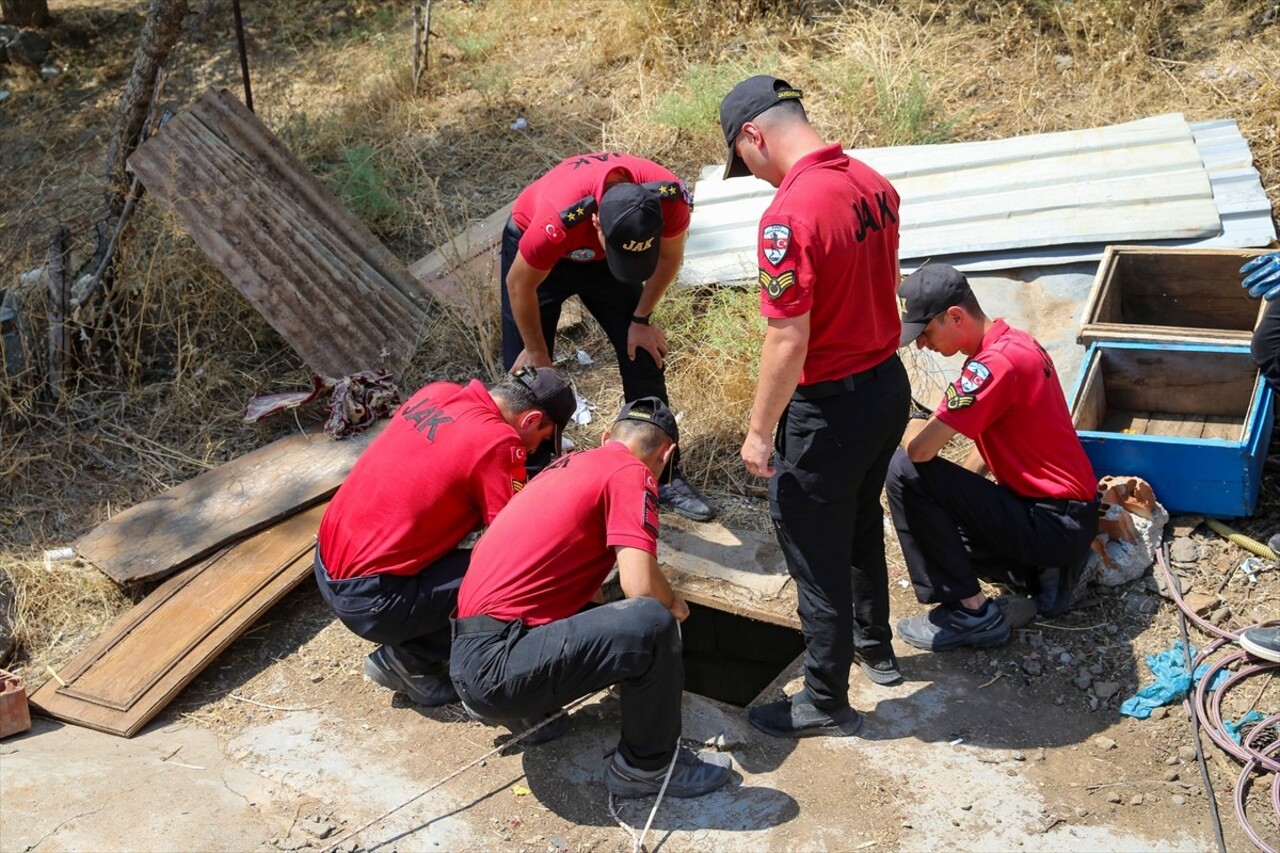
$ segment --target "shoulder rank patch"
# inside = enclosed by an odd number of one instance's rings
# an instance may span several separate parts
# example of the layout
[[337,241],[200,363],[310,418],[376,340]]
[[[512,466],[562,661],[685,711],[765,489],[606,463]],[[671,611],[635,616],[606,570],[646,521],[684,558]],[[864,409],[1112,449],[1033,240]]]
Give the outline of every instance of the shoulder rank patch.
[[522,490],[525,484],[523,481],[513,478],[511,480],[512,493],[515,494]]
[[789,227],[781,224],[769,224],[762,229],[761,246],[763,254],[772,265],[777,266],[785,256],[789,248],[790,236]]
[[661,200],[670,200],[683,199],[690,207],[694,206],[692,200],[682,181],[650,181],[641,185],[646,188],[655,191]]
[[594,197],[588,196],[581,199],[560,212],[559,217],[561,222],[565,228],[571,228],[590,220],[591,215],[597,211],[598,204]]
[[955,410],[971,406],[975,400],[974,396],[970,394],[966,395],[959,392],[953,384],[946,386],[945,395],[945,402],[948,410]]
[[762,288],[771,300],[776,300],[781,297],[783,293],[795,284],[795,273],[793,269],[783,272],[776,277],[761,268],[759,272],[759,281]]

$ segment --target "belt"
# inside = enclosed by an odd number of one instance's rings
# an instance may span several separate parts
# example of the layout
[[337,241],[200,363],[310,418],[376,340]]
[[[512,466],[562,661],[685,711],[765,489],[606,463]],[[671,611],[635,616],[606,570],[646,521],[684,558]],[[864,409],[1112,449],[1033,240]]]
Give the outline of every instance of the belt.
[[511,623],[505,622],[483,614],[453,620],[453,633],[455,637],[469,634],[494,633],[501,631]]
[[1099,505],[1097,501],[1082,501],[1067,499],[1042,498],[1031,501],[1032,505],[1062,514],[1071,514],[1090,508],[1097,512]]
[[852,391],[862,384],[876,377],[879,371],[885,366],[886,361],[872,368],[837,379],[824,381],[798,386],[795,391],[793,397],[805,400],[814,400],[821,399]]

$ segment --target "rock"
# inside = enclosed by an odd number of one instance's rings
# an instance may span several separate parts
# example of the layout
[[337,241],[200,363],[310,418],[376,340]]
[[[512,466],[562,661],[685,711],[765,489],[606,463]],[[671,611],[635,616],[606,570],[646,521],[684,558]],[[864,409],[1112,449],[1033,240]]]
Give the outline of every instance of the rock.
[[[7,90],[0,90],[0,105],[10,98],[12,93]],[[3,64],[3,48],[0,46],[0,64]]]
[[964,811],[968,811],[972,810],[973,806],[972,804],[962,804],[959,808]]
[[1171,803],[1175,805],[1184,805],[1186,802],[1186,797],[1180,794],[1174,794],[1171,798]]
[[1203,516],[1195,515],[1183,515],[1170,517],[1169,526],[1174,537],[1188,537],[1204,520]]
[[548,853],[563,853],[570,850],[570,846],[566,838],[560,835],[552,835],[548,840]]
[[[1125,608],[1130,612],[1141,615],[1149,615],[1155,613],[1159,608],[1158,600],[1154,597],[1145,593],[1140,593],[1128,597],[1125,602]],[[1110,628],[1110,624],[1107,631],[1111,633]]]
[[1229,605],[1224,604],[1217,608],[1210,614],[1209,619],[1210,623],[1216,626],[1222,626],[1231,616],[1231,610]]
[[1064,54],[1054,55],[1053,62],[1055,70],[1060,73],[1072,67],[1076,63],[1073,56]]
[[1178,757],[1181,761],[1190,762],[1197,760],[1197,753],[1195,748],[1191,746],[1186,745],[1178,747]]
[[1176,537],[1171,544],[1169,553],[1172,562],[1183,564],[1193,564],[1198,562],[1200,557],[1198,545],[1191,539],[1187,537]]
[[970,98],[975,97],[978,92],[979,88],[976,84],[972,84],[965,90],[964,95],[966,98]]
[[1066,701],[1066,697],[1062,695],[1059,695],[1054,698],[1054,702],[1055,706],[1061,706],[1065,705]]
[[1095,695],[1101,700],[1105,700],[1110,698],[1119,692],[1120,686],[1119,682],[1096,682],[1093,687]]
[[1073,684],[1080,690],[1087,690],[1092,684],[1092,676],[1085,670],[1081,670],[1073,680]]
[[1117,791],[1113,791],[1108,793],[1106,797],[1106,801],[1110,803],[1114,803],[1119,804],[1122,800],[1121,796]]
[[1117,742],[1110,738],[1105,736],[1100,735],[1094,738],[1094,744],[1104,750],[1111,750],[1117,748]]
[[1042,672],[1042,665],[1037,661],[1028,659],[1023,661],[1022,668],[1028,675],[1040,675]]
[[1070,653],[1063,651],[1058,656],[1059,662],[1065,665],[1070,665],[1074,659]]
[[1139,793],[1132,796],[1129,801],[1129,805],[1134,806],[1139,806],[1144,803],[1145,799],[1143,794]]
[[1090,813],[1087,809],[1083,807],[1078,806],[1074,808],[1074,812],[1077,818],[1082,818],[1086,817]]
[[1217,595],[1202,592],[1194,589],[1183,597],[1188,608],[1198,615],[1203,617],[1209,615],[1219,604],[1221,600]]
[[1006,618],[1014,629],[1024,628],[1037,614],[1037,607],[1034,599],[1025,596],[1013,595],[1006,595],[1000,597]]
[[[1169,600],[1174,600],[1167,581],[1165,573],[1161,571],[1156,571],[1152,576],[1148,578],[1147,588],[1157,593],[1161,596]],[[1178,593],[1183,594],[1187,588],[1181,577],[1175,573],[1172,573],[1172,578]]]
[[1061,646],[1052,646],[1047,649],[1046,654],[1052,657],[1059,657],[1066,655],[1067,651],[1065,647]]
[[272,842],[278,849],[286,851],[295,851],[310,847],[310,842],[303,838],[277,838]]
[[1097,661],[1089,666],[1089,672],[1095,676],[1101,675],[1104,672],[1105,666],[1101,661]]
[[316,819],[299,822],[299,828],[318,839],[323,839],[328,837],[336,830],[332,824]]
[[1012,760],[1016,762],[1022,762],[1026,761],[1026,757],[1024,753],[1020,751],[1013,751],[1011,755]]
[[1152,709],[1150,718],[1156,720],[1164,719],[1168,714],[1168,707],[1160,706]]
[[1169,782],[1177,781],[1180,775],[1178,770],[1171,768],[1164,773],[1163,778],[1164,781]]
[[32,30],[23,30],[14,38],[9,41],[7,48],[8,57],[11,62],[28,65],[34,68],[39,68],[43,63],[52,45],[50,38],[40,32]]
[[1088,704],[1091,711],[1096,711],[1098,708],[1100,703],[1098,698],[1095,694],[1088,697]]

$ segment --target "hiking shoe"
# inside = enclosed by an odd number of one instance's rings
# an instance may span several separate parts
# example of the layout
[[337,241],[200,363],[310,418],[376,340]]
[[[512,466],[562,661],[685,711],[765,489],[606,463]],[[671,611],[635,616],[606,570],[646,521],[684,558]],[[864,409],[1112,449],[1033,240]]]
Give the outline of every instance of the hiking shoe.
[[[515,736],[532,728],[557,712],[548,713],[539,718],[527,718],[505,721],[484,716],[470,707],[465,701],[461,701],[463,709],[471,719],[492,726],[506,726]],[[567,732],[570,726],[570,719],[567,713],[562,715],[523,739],[521,743],[531,745],[541,744],[555,739]]]
[[1010,625],[1001,609],[989,598],[977,614],[970,614],[957,605],[940,604],[926,614],[922,614],[900,621],[898,625],[898,636],[912,646],[928,651],[945,651],[963,646],[986,647],[1004,644],[1012,634]]
[[887,653],[887,657],[884,653],[874,653],[855,647],[854,654],[854,659],[868,679],[877,685],[893,685],[902,682],[903,678],[896,656],[890,647]]
[[417,704],[429,707],[435,707],[459,701],[458,695],[450,679],[446,675],[410,673],[382,645],[364,659],[364,673],[372,681],[395,692],[403,693]]
[[1277,533],[1269,538],[1267,545],[1274,553],[1280,555],[1280,533]]
[[708,521],[714,517],[715,511],[705,497],[698,492],[683,476],[676,476],[668,483],[659,485],[659,495],[660,503],[668,506],[680,515],[695,521]]
[[1240,636],[1239,644],[1252,656],[1269,661],[1280,663],[1280,627],[1253,627],[1244,631]]
[[[695,753],[686,746],[678,746],[674,759],[675,763],[664,795],[680,798],[698,797],[717,790],[727,782],[732,774],[729,757],[709,752]],[[639,797],[657,794],[667,776],[667,766],[651,771],[635,769],[619,753],[615,751],[613,760],[604,775],[605,786],[612,795],[620,797]]]
[[792,697],[754,707],[748,710],[748,720],[755,728],[773,737],[792,738],[819,736],[846,737],[855,735],[861,728],[862,716],[850,706],[834,712],[828,712],[817,708],[809,701],[806,692],[802,691]]

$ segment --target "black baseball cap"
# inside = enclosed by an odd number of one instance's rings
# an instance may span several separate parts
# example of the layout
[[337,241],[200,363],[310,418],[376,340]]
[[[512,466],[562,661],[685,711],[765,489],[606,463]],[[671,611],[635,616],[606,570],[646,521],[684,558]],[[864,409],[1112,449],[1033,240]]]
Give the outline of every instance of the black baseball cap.
[[659,261],[661,234],[664,223],[660,199],[656,191],[643,185],[632,183],[618,183],[606,190],[601,199],[598,211],[599,222],[605,238],[606,258],[610,272],[621,281],[632,284],[644,283],[654,272]]
[[659,427],[668,434],[673,442],[678,442],[678,427],[675,417],[666,404],[659,398],[655,396],[640,398],[630,402],[623,406],[616,421],[631,420],[647,422]]
[[576,397],[569,383],[553,368],[526,366],[515,373],[514,378],[528,389],[534,396],[536,406],[546,412],[555,426],[552,441],[552,455],[558,455],[561,448],[561,433],[572,417],[577,407]]
[[917,338],[932,319],[965,300],[972,292],[967,278],[954,267],[944,264],[932,264],[921,267],[907,277],[899,287],[898,294],[903,310],[900,346],[905,346]]
[[784,101],[802,99],[802,92],[784,81],[768,75],[757,75],[738,83],[721,101],[719,110],[722,127],[728,148],[724,178],[747,176],[751,174],[744,161],[734,153],[734,143],[744,123],[752,120],[768,109]]

